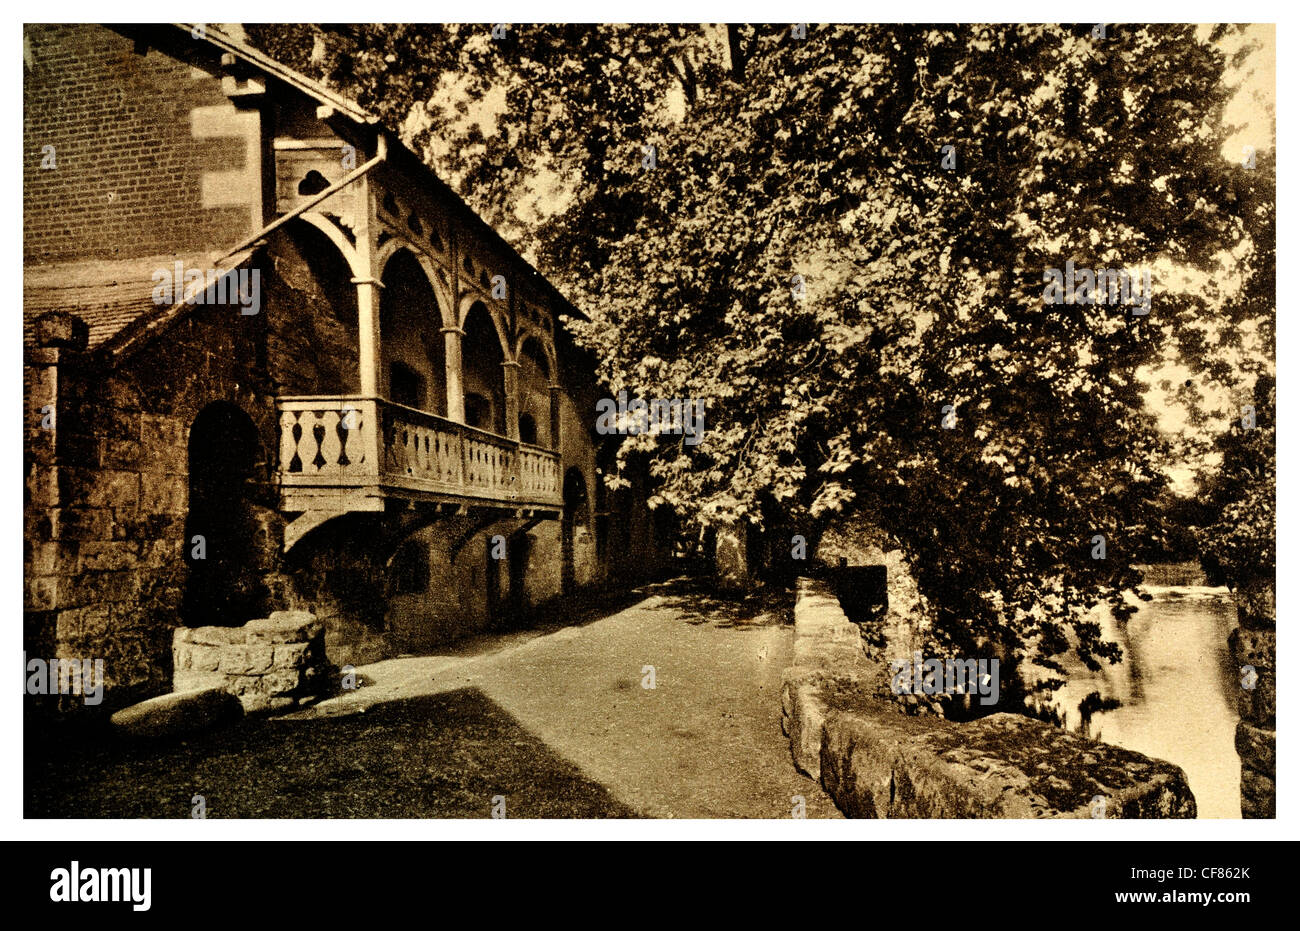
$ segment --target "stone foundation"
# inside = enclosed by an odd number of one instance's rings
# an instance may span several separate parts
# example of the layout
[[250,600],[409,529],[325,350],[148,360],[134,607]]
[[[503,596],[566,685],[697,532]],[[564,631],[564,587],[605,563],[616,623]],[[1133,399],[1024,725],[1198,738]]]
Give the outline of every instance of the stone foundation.
[[173,690],[177,692],[219,687],[238,697],[246,713],[284,711],[312,701],[325,694],[328,679],[323,627],[309,611],[278,611],[266,618],[252,620],[240,628],[206,627],[176,629],[173,640]]

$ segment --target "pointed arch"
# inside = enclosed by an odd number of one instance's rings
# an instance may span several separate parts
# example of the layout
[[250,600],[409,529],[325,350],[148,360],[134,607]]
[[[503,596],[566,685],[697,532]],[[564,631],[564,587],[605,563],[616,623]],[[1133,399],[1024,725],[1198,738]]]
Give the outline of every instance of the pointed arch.
[[415,244],[399,234],[393,234],[379,249],[375,256],[376,274],[382,281],[385,268],[390,260],[398,253],[404,251],[410,253],[422,270],[436,298],[439,312],[439,327],[454,327],[459,325],[459,321],[453,312],[453,303],[449,288],[440,280],[438,264]]
[[307,212],[300,215],[297,220],[312,226],[325,235],[337,249],[351,271],[354,277],[366,277],[370,273],[364,268],[356,249],[336,223],[318,212]]
[[488,315],[496,332],[504,361],[516,361],[516,355],[512,348],[506,323],[499,312],[492,307],[490,303],[477,294],[469,294],[462,297],[458,315],[459,326],[465,330],[471,310],[477,305],[482,308]]

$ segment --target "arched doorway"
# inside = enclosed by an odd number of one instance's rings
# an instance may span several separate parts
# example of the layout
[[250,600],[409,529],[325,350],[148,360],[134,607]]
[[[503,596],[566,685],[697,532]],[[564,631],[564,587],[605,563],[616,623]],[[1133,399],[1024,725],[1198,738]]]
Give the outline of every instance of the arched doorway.
[[587,483],[581,471],[575,467],[569,469],[565,474],[563,489],[564,508],[561,527],[562,572],[561,587],[564,594],[570,594],[576,587],[575,554],[575,542],[579,530],[587,527],[590,519]]
[[182,607],[183,619],[188,626],[237,626],[264,614],[268,606],[268,593],[261,572],[265,529],[259,526],[252,497],[253,486],[262,458],[257,430],[250,418],[236,405],[222,401],[206,405],[191,426],[188,445],[189,503],[183,552],[188,571]]

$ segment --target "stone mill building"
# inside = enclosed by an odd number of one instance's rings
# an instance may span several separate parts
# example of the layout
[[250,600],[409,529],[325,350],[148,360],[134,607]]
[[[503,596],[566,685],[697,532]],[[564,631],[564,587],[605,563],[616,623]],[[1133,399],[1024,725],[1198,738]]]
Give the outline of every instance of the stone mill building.
[[24,43],[25,648],[31,656],[103,658],[107,690],[121,701],[169,689],[172,634],[177,626],[238,625],[277,610],[311,610],[323,624],[329,660],[340,665],[418,651],[475,631],[508,627],[537,605],[592,587],[639,581],[663,563],[665,528],[644,505],[644,484],[607,494],[600,473],[612,467],[614,450],[594,433],[595,363],[568,337],[562,318],[582,315],[372,115],[215,27],[30,25]]

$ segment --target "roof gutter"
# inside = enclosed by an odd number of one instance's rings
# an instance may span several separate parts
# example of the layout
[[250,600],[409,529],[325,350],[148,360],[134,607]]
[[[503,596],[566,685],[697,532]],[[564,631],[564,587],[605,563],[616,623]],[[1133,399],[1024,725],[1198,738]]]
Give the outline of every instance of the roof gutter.
[[326,188],[285,214],[277,218],[252,235],[219,256],[218,262],[255,244],[275,230],[306,212],[345,187],[368,173],[380,164],[386,161],[388,156],[388,144],[386,134],[381,130],[377,135],[376,155],[371,159],[347,174],[344,178]]

